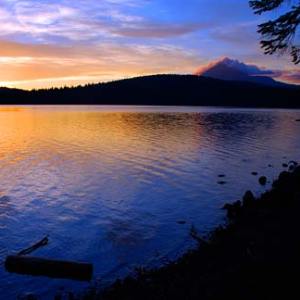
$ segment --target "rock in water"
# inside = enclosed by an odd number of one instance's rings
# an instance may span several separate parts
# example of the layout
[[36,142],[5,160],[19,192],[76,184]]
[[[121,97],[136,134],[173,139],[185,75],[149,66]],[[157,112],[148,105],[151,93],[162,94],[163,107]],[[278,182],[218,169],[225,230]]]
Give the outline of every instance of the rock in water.
[[177,222],[179,225],[183,225],[186,224],[186,221],[182,220],[178,220]]
[[262,185],[266,185],[267,181],[267,178],[265,176],[261,176],[259,179],[259,183]]
[[293,171],[295,168],[295,166],[294,165],[290,165],[289,167],[289,171]]
[[218,181],[219,186],[220,185],[222,185],[226,184],[226,181]]

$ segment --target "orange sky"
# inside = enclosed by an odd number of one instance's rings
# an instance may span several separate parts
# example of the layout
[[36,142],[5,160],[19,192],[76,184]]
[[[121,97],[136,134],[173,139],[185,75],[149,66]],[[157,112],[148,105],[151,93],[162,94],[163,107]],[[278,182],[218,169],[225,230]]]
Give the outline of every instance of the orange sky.
[[265,56],[259,46],[259,36],[256,31],[258,24],[264,19],[254,15],[248,5],[248,1],[240,0],[157,0],[153,1],[145,0],[45,0],[41,1],[29,0],[0,0],[0,86],[15,87],[27,89],[57,86],[74,85],[119,79],[150,74],[167,73],[192,74],[201,66],[225,56],[270,69],[282,71],[281,79],[294,82],[300,82],[300,73],[290,61],[289,56]]
[[75,85],[83,83],[105,81],[140,75],[158,73],[167,73],[171,72],[176,73],[190,73],[201,61],[193,51],[184,54],[179,47],[163,46],[151,47],[135,45],[129,46],[119,46],[111,43],[89,46],[82,45],[70,46],[36,45],[29,45],[13,42],[0,41],[0,62],[1,66],[0,73],[0,86],[18,87],[29,89],[37,87],[45,87],[69,85]]

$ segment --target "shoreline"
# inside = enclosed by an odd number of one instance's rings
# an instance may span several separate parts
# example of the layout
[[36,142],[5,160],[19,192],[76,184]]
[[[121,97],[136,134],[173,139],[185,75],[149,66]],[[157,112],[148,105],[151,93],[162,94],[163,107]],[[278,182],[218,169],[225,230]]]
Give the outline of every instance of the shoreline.
[[[32,91],[4,88],[0,88],[0,100],[1,104],[10,104],[14,105],[21,104],[84,104],[93,105],[97,104],[134,105],[179,105],[202,106],[212,105],[213,106],[263,107],[274,108],[300,108],[298,101],[300,87],[291,85],[275,86],[245,81],[231,81],[221,80],[203,76],[190,75],[158,74],[127,79],[110,82],[73,87],[67,87],[48,89],[30,90]],[[199,97],[199,90],[201,90],[201,97]],[[240,96],[243,95],[242,102]]]
[[227,211],[227,224],[216,228],[206,240],[200,237],[195,230],[191,230],[191,236],[200,243],[197,248],[189,251],[176,261],[157,269],[151,270],[139,269],[135,277],[128,277],[123,280],[118,280],[104,291],[90,290],[80,299],[91,300],[101,300],[120,299],[124,300],[147,299],[157,300],[164,299],[268,299],[284,298],[297,292],[297,285],[293,282],[298,278],[294,274],[300,264],[299,250],[300,240],[299,232],[300,226],[299,210],[300,206],[300,168],[295,161],[291,163],[295,166],[289,171],[282,171],[277,180],[273,181],[272,189],[264,193],[256,200],[250,190],[246,192],[242,200],[223,206]]

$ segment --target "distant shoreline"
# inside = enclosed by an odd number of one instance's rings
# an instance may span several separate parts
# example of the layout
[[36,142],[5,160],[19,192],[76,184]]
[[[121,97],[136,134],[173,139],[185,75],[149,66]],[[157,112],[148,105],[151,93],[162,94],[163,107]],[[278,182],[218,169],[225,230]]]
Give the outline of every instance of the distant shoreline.
[[[8,108],[13,111],[14,108],[26,108],[30,107],[37,108],[60,108],[64,107],[68,108],[87,108],[91,110],[98,108],[102,111],[131,112],[164,112],[168,113],[185,112],[190,113],[197,112],[197,108],[200,112],[205,111],[215,110],[226,111],[236,110],[245,111],[254,111],[258,110],[263,111],[271,111],[275,109],[287,111],[295,111],[300,110],[300,106],[295,108],[283,107],[257,107],[235,106],[209,106],[175,105],[142,105],[135,104],[129,105],[111,104],[47,104],[0,104],[0,111]],[[186,109],[186,111],[182,110]]]
[[135,105],[158,106],[197,106],[251,108],[300,108],[300,87],[293,85],[286,85],[286,87],[271,87],[266,85],[248,82],[236,81],[228,81],[192,75],[154,75],[121,80],[106,83],[92,84],[83,86],[47,89],[35,90],[29,91],[16,89],[0,88],[0,105]]

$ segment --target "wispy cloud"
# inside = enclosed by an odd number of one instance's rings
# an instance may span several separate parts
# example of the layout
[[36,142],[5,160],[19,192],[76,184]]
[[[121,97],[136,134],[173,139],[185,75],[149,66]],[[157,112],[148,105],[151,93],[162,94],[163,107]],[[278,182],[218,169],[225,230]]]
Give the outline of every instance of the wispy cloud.
[[[136,7],[138,2],[126,0],[122,1],[118,0],[91,1],[89,0],[85,1],[83,6],[82,0],[77,2],[65,1],[54,2],[20,1],[11,1],[5,0],[0,12],[0,20],[4,25],[1,29],[0,36],[23,35],[29,39],[32,38],[42,41],[53,41],[50,37],[62,38],[72,40],[86,40],[93,39],[97,37],[110,38],[114,37],[115,35],[129,37],[161,38],[178,36],[201,29],[204,25],[187,23],[185,24],[161,23],[153,20],[149,20],[142,16],[133,14],[128,11],[124,11],[124,7]],[[139,4],[147,2],[141,0]]]
[[248,22],[246,23],[232,24],[225,26],[217,26],[211,30],[211,37],[224,42],[233,44],[237,46],[245,45],[245,42],[249,46],[257,48],[259,40],[259,36],[256,31],[256,26],[257,22]]
[[[130,76],[157,73],[192,73],[197,66],[223,55],[236,57],[241,60],[268,66],[272,71],[288,64],[285,60],[264,56],[259,48],[258,37],[256,33],[257,17],[252,15],[246,2],[233,0],[175,0],[171,1],[157,0],[44,0],[0,0],[0,85],[6,85],[30,88],[35,87],[103,81]],[[290,74],[280,75],[288,80],[297,80],[297,73],[292,70]]]
[[282,71],[282,70],[277,71],[277,75],[273,77],[276,78],[280,80],[283,81],[290,83],[296,84],[300,84],[300,70],[293,69],[291,70],[286,70]]
[[37,83],[40,87],[42,81],[44,86],[57,85],[57,81],[52,78],[60,78],[59,85],[70,84],[77,84],[86,83],[90,81],[97,82],[120,78],[157,73],[189,73],[193,70],[194,66],[202,62],[195,53],[181,48],[168,45],[163,45],[155,47],[151,46],[134,44],[125,46],[109,43],[95,44],[92,49],[84,45],[70,46],[36,45],[31,45],[9,42],[0,42],[0,61],[1,67],[0,71],[1,85],[17,86],[27,88],[33,88]]
[[[130,76],[155,73],[190,73],[200,60],[197,53],[161,40],[181,36],[199,30],[204,26],[200,23],[185,22],[181,24],[156,20],[136,13],[136,10],[151,2],[147,0],[104,0],[100,1],[84,0],[73,1],[67,0],[52,1],[14,0],[0,0],[0,21],[2,25],[0,33],[0,84],[28,88],[36,86],[46,86],[66,84],[85,83],[89,81],[97,82]],[[161,39],[158,44],[149,44],[149,39]]]
[[113,29],[112,32],[122,36],[130,37],[143,38],[163,38],[181,36],[190,33],[194,32],[200,29],[207,28],[208,25],[204,23],[178,24],[180,25],[174,24],[165,24],[145,23],[141,22],[131,26],[122,26],[121,28]]

